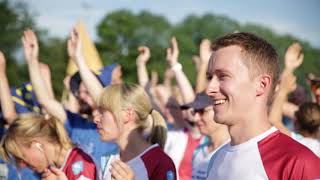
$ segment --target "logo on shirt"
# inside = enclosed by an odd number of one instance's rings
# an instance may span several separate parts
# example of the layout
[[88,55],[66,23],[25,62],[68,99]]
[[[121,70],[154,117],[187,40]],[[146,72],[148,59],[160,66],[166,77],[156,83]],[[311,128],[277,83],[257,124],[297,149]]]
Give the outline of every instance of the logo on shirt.
[[83,162],[82,161],[78,161],[72,164],[72,171],[74,175],[77,175],[83,171]]
[[166,174],[167,176],[167,180],[174,180],[174,173],[170,170],[169,171],[168,170]]

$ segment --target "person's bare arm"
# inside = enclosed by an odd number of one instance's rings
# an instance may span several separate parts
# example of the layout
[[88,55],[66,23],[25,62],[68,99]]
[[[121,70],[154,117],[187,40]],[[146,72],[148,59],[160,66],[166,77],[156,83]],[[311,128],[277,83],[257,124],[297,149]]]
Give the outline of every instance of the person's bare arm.
[[287,71],[286,72],[282,73],[281,80],[281,81],[279,85],[279,89],[272,104],[269,116],[269,119],[272,124],[282,132],[290,136],[290,132],[287,127],[283,124],[282,120],[283,110],[282,108],[287,101],[288,94],[293,91],[296,87],[296,77],[291,72]]
[[172,85],[172,79],[174,78],[175,74],[172,69],[168,68],[167,68],[164,75],[164,79],[163,84],[165,87],[166,88],[168,89],[168,93],[170,93],[169,97],[170,95],[171,97]]
[[290,118],[290,119],[294,119],[295,117],[295,112],[298,111],[299,107],[296,105],[287,101],[283,104],[282,109],[283,115],[284,115]]
[[184,103],[188,103],[193,101],[195,97],[195,95],[192,86],[190,82],[186,76],[182,69],[182,65],[178,62],[179,51],[177,42],[175,37],[174,36],[171,40],[171,48],[168,48],[167,51],[167,61],[173,71],[175,75],[176,80],[180,90],[183,96]]
[[28,67],[30,77],[37,99],[41,105],[48,113],[64,122],[66,120],[67,116],[62,104],[55,99],[51,97],[46,87],[46,84],[41,75],[41,74],[38,57],[39,52],[39,48],[37,38],[35,34],[32,30],[25,30],[22,39],[25,57]]
[[51,73],[50,68],[47,64],[39,62],[41,63],[39,63],[40,69],[40,71],[43,78],[45,82],[46,87],[48,91],[48,93],[50,96],[50,98],[55,98],[52,85],[51,77]]
[[0,101],[3,114],[4,118],[8,124],[11,124],[12,123],[15,118],[16,120],[17,114],[15,108],[14,103],[11,97],[10,89],[6,73],[6,60],[4,55],[0,50]]
[[199,71],[200,65],[200,60],[201,62],[200,57],[199,55],[194,55],[193,57],[192,55],[192,60],[194,64],[196,69],[196,73],[200,72]]
[[203,39],[200,45],[200,61],[199,70],[197,73],[196,89],[196,93],[199,93],[204,91],[206,87],[207,84],[206,73],[208,67],[208,63],[211,55],[212,54],[211,47],[211,42],[207,39]]
[[78,32],[75,28],[71,33],[71,37],[68,41],[68,53],[72,60],[74,60],[79,70],[80,76],[82,81],[88,90],[89,93],[92,98],[96,101],[100,95],[103,89],[103,87],[97,78],[86,63],[85,58],[82,52],[82,43]]
[[64,78],[63,83],[65,87],[64,95],[65,97],[62,102],[63,106],[67,109],[74,113],[79,113],[79,105],[78,101],[71,91],[70,88],[70,83],[71,75],[68,75]]
[[[284,72],[292,73],[303,63],[304,55],[302,51],[302,46],[298,43],[292,43],[288,48],[285,55],[285,60],[284,64],[285,64]],[[283,104],[282,111],[283,109],[283,114],[292,119],[294,119],[294,115],[297,110],[298,110],[298,106],[287,101]]]
[[[293,73],[294,73],[295,68],[296,69],[302,64],[304,56],[302,52],[302,47],[297,43],[295,43],[290,46],[286,52],[285,57],[285,67],[282,73],[280,82],[279,89],[275,98],[272,105],[269,117],[271,123],[279,129],[284,133],[290,135],[290,131],[286,128],[282,122],[283,108],[286,108],[287,102],[287,98],[288,94],[295,90],[296,86],[296,78]],[[297,109],[298,108],[291,108],[291,114],[291,119],[294,113],[292,110]]]
[[142,87],[145,87],[149,81],[148,73],[147,71],[146,64],[148,61],[150,57],[150,51],[148,47],[144,46],[140,46],[138,49],[139,53],[139,55],[136,60],[137,70],[138,79],[139,83]]

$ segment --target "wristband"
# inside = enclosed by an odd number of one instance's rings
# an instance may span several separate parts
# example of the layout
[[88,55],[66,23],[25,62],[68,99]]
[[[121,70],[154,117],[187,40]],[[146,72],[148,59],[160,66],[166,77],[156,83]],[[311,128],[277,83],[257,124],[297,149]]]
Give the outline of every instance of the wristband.
[[172,70],[176,72],[177,71],[182,70],[182,65],[179,63],[177,63],[172,66],[171,67]]

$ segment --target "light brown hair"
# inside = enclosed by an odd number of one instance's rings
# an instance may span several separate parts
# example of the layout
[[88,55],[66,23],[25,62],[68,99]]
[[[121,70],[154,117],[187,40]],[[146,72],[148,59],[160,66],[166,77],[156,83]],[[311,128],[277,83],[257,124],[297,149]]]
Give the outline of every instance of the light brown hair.
[[73,146],[69,137],[61,122],[55,118],[51,117],[47,119],[44,116],[32,114],[25,114],[20,116],[12,123],[3,137],[2,137],[0,149],[0,155],[4,161],[10,161],[12,157],[16,159],[25,160],[20,149],[21,146],[25,146],[30,147],[34,137],[42,137],[49,141],[47,142],[53,143],[59,145],[63,148],[68,149]]
[[138,85],[134,84],[122,83],[124,84],[117,84],[108,86],[104,89],[97,102],[98,106],[103,109],[112,112],[117,120],[122,119],[123,115],[122,113],[122,109],[127,108],[133,108],[137,116],[136,122],[142,130],[146,129],[151,128],[150,134],[146,140],[152,144],[158,143],[161,148],[163,148],[166,140],[167,130],[165,121],[160,113],[152,108],[152,105],[148,95],[142,87]]

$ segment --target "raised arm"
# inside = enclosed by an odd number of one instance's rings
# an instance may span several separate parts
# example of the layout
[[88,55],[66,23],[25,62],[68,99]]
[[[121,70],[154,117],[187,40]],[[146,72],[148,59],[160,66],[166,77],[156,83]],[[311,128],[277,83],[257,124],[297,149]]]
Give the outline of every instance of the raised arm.
[[192,60],[194,64],[196,69],[196,73],[198,73],[200,68],[200,56],[198,55],[194,55],[193,57],[192,55]]
[[86,63],[85,60],[84,56],[82,53],[82,45],[81,40],[80,40],[78,31],[75,28],[71,33],[71,37],[68,41],[68,53],[72,60],[74,60],[79,70],[80,76],[82,81],[88,90],[91,97],[95,100],[97,100],[103,89],[103,87],[97,78]]
[[173,70],[169,68],[167,68],[164,75],[164,79],[163,83],[166,89],[167,87],[169,95],[170,97],[172,93],[171,94],[172,88],[172,79],[174,78],[175,74]]
[[148,61],[150,57],[150,51],[148,47],[144,46],[140,46],[138,49],[139,53],[139,55],[136,60],[137,70],[138,79],[139,83],[142,87],[145,87],[149,81],[148,73],[147,71],[146,64]]
[[63,82],[66,91],[63,92],[66,94],[62,95],[66,97],[63,99],[62,103],[64,107],[74,113],[79,113],[79,105],[78,101],[71,91],[70,90],[70,85],[71,75],[67,75],[64,79]]
[[[289,73],[294,73],[294,72],[303,62],[304,56],[301,45],[298,43],[293,43],[293,44],[289,46],[286,52],[285,57],[285,63],[284,73],[288,72]],[[294,117],[295,112],[298,110],[298,106],[294,104],[287,101],[283,104],[282,110],[283,108],[283,114],[293,119]]]
[[43,78],[45,82],[46,87],[48,91],[48,93],[50,97],[51,98],[55,98],[52,85],[51,76],[51,72],[49,66],[47,64],[39,62],[41,63],[39,63],[40,69],[40,71]]
[[184,73],[182,69],[182,65],[178,62],[179,51],[177,42],[175,37],[174,36],[171,40],[171,48],[168,48],[167,51],[167,61],[173,71],[175,75],[176,80],[183,97],[184,103],[188,103],[193,101],[195,97],[195,95],[192,87],[191,84]]
[[299,110],[299,107],[296,105],[290,102],[286,101],[283,105],[282,107],[283,115],[287,116],[288,118],[293,119],[295,118],[295,112]]
[[0,50],[0,98],[1,106],[4,118],[7,122],[9,124],[11,124],[13,120],[17,117],[17,114],[15,108],[14,103],[11,97],[10,89],[6,73],[6,60],[4,55]]
[[51,96],[50,95],[47,89],[46,84],[42,76],[40,69],[39,60],[38,61],[39,48],[37,38],[35,34],[32,30],[25,30],[22,39],[25,57],[28,67],[30,78],[37,98],[42,107],[50,114],[61,120],[63,122],[66,120],[67,116],[62,104],[55,99]]
[[272,104],[271,109],[269,116],[269,118],[270,122],[282,132],[290,136],[290,132],[287,128],[283,123],[282,120],[283,110],[282,108],[287,101],[288,94],[296,89],[296,77],[291,73],[287,71],[286,71],[282,73],[281,78],[281,82],[280,82],[278,91]]
[[[286,128],[282,122],[282,117],[283,113],[287,111],[288,106],[287,99],[288,94],[295,90],[296,86],[296,78],[293,73],[295,69],[299,67],[302,64],[304,55],[303,55],[301,46],[297,43],[295,43],[290,46],[286,52],[285,57],[285,67],[282,73],[280,82],[279,89],[275,98],[272,105],[269,117],[271,123],[283,132],[289,135],[290,135],[290,131]],[[295,113],[291,110],[297,109],[299,108],[293,108],[291,105],[290,110],[290,115],[294,114]]]
[[288,71],[292,73],[301,65],[303,61],[304,55],[302,52],[302,48],[300,44],[298,43],[293,43],[293,44],[289,46],[286,52],[285,57],[285,67],[284,71]]
[[211,55],[212,54],[211,47],[211,42],[207,39],[203,39],[200,45],[200,53],[199,51],[200,57],[200,62],[199,69],[197,73],[196,88],[196,93],[199,93],[205,90],[207,84],[206,73],[208,67],[208,63]]

